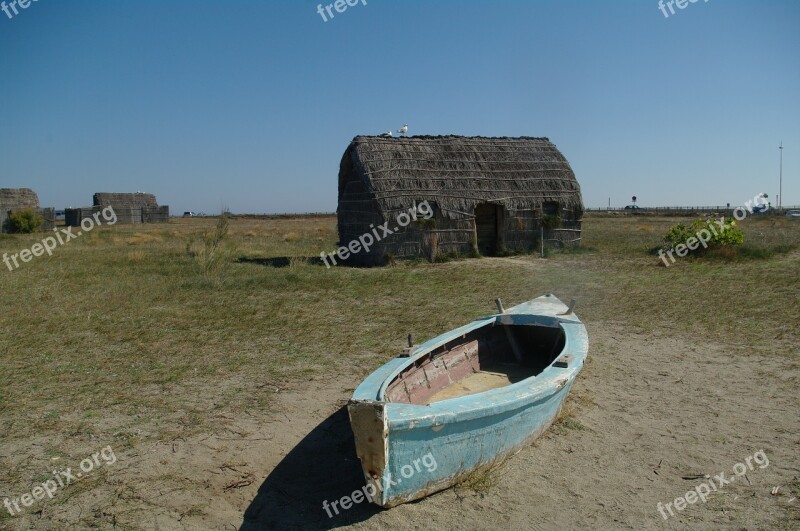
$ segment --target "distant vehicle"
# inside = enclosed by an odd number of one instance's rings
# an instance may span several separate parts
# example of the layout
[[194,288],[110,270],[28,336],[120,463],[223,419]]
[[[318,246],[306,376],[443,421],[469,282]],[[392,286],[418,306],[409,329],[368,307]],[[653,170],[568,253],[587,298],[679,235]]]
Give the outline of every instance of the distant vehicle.
[[637,205],[628,205],[624,207],[624,210],[638,210],[641,208]]
[[788,210],[786,214],[787,218],[800,218],[800,210]]
[[764,213],[768,210],[768,206],[766,205],[756,205],[752,207],[752,210],[754,214],[760,214]]
[[63,210],[55,210],[54,215],[56,220],[62,221],[65,220],[65,211]]
[[194,217],[196,214],[193,212],[188,211],[183,213],[183,217]]

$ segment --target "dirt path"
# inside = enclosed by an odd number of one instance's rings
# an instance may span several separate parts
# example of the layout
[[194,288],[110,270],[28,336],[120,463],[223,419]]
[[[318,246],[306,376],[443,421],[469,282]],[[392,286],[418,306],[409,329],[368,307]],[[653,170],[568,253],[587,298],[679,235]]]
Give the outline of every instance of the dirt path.
[[[258,414],[233,420],[220,415],[226,427],[213,435],[167,441],[120,454],[119,466],[107,474],[105,487],[82,493],[76,489],[63,504],[45,504],[41,512],[4,521],[6,527],[52,529],[84,523],[90,510],[97,525],[160,529],[276,529],[350,527],[357,529],[436,529],[669,528],[747,527],[754,528],[798,527],[800,514],[800,474],[800,366],[788,359],[732,354],[722,345],[694,343],[675,338],[640,335],[607,322],[590,324],[590,359],[567,401],[575,420],[555,427],[508,462],[495,476],[496,484],[479,494],[466,489],[450,490],[385,511],[364,503],[330,519],[322,508],[323,501],[339,498],[363,486],[344,405],[357,382],[345,377],[309,382],[310,388],[262,384],[258,392],[272,392],[277,404],[267,420]],[[762,449],[770,462],[712,493],[705,503],[695,503],[665,520],[656,508],[681,496],[722,471],[729,480],[735,466]],[[782,486],[777,496],[770,495],[775,486]]]
[[[386,528],[397,529],[529,528],[580,527],[645,528],[769,527],[788,526],[790,518],[800,518],[800,499],[791,500],[789,484],[800,485],[800,403],[798,366],[785,360],[731,354],[722,346],[632,334],[614,326],[598,323],[589,327],[591,342],[590,360],[569,401],[579,424],[557,428],[517,455],[497,474],[497,485],[482,493],[446,491],[419,502],[381,512],[364,505],[330,521],[322,508],[322,501],[336,499],[360,487],[360,477],[347,467],[358,467],[350,455],[346,461],[337,450],[351,444],[344,412],[329,417],[311,438],[295,449],[299,455],[284,459],[281,475],[273,471],[248,513],[248,528],[257,529],[258,524],[330,526],[352,525],[356,529]],[[697,502],[663,519],[656,506],[673,501],[707,480],[682,478],[723,473],[730,480],[735,466],[762,449],[770,464],[751,462],[753,469],[710,495],[705,503]],[[288,415],[303,421],[290,427],[294,435],[284,434],[285,451],[292,450],[291,440],[308,434],[299,427],[312,425],[304,412],[314,403],[333,404],[347,396],[343,388],[353,386],[350,381],[315,392],[315,399],[287,394],[283,399]],[[270,460],[282,452],[272,444]],[[783,486],[776,497],[770,494],[774,486]],[[317,408],[320,421],[328,411]]]

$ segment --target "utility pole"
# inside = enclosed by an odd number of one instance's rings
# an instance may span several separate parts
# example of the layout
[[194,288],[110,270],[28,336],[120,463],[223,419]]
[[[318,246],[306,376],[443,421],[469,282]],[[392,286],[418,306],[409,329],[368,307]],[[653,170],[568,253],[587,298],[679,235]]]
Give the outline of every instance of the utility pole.
[[782,193],[782,153],[783,147],[782,140],[779,149],[780,154],[779,179],[779,187],[778,206],[779,211],[781,208],[783,196]]

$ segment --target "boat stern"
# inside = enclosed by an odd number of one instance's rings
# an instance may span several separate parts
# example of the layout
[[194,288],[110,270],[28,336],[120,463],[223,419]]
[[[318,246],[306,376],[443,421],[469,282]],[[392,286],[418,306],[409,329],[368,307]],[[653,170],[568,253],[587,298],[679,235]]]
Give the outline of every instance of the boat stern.
[[386,494],[383,489],[382,480],[388,459],[388,423],[386,413],[386,403],[377,401],[352,399],[348,404],[348,412],[355,441],[356,452],[361,464],[367,483],[366,487],[373,502],[381,506],[386,506]]

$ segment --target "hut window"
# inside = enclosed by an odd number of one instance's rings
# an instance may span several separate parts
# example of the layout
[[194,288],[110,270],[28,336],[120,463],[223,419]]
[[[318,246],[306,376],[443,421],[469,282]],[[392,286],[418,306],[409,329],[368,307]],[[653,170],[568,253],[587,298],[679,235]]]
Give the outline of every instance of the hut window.
[[551,201],[547,201],[543,203],[543,211],[544,215],[554,216],[558,216],[560,213],[560,206],[558,202]]

